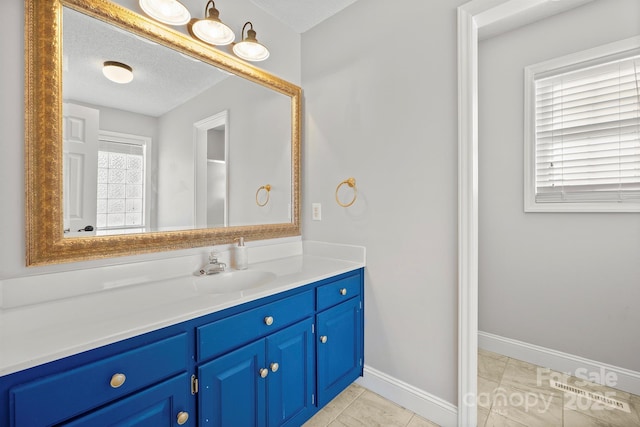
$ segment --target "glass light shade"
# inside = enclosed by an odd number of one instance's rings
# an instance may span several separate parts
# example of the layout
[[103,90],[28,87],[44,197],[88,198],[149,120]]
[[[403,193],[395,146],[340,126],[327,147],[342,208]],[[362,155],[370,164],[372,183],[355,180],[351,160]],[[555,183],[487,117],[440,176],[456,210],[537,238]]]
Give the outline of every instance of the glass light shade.
[[[269,56],[269,51],[265,46],[259,43],[256,37],[256,33],[253,29],[253,24],[249,21],[247,21],[242,28],[242,41],[233,46],[233,52],[239,57],[248,61],[261,61],[267,59]],[[249,26],[246,38],[244,37],[246,27]]]
[[202,19],[193,24],[192,29],[194,35],[199,39],[207,43],[219,46],[227,45],[233,42],[235,38],[235,35],[229,27],[220,21],[211,19]]
[[143,11],[151,17],[163,23],[170,25],[182,25],[186,24],[190,21],[191,17],[190,13],[186,7],[177,0],[139,0],[139,4]]
[[105,77],[112,81],[117,83],[124,84],[131,82],[133,79],[133,75],[132,68],[125,64],[113,61],[108,61],[103,63],[103,73]]
[[239,57],[245,60],[254,62],[266,60],[269,56],[269,52],[267,48],[258,42],[245,39],[241,42],[234,45],[233,48],[233,52]]

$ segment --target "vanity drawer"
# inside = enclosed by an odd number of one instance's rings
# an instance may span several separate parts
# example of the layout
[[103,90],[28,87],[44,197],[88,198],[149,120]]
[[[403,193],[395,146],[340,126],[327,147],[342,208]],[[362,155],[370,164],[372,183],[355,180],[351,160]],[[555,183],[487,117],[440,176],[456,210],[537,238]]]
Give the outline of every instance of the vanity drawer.
[[314,295],[312,290],[306,292],[282,299],[211,323],[197,328],[197,352],[199,362],[219,355],[271,333],[314,314]]
[[182,334],[160,341],[64,372],[46,377],[11,388],[10,395],[15,426],[51,425],[83,413],[120,397],[169,377],[177,373],[186,371],[188,360],[188,347],[187,334]]
[[360,294],[361,284],[361,276],[359,274],[347,277],[325,285],[319,286],[317,289],[317,310],[320,311],[356,296]]

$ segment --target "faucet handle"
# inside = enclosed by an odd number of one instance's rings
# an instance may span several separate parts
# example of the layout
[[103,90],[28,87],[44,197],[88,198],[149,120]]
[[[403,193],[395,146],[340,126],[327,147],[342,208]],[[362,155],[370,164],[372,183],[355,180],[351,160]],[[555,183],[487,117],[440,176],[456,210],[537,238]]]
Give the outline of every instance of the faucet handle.
[[218,257],[219,257],[218,253],[214,251],[211,251],[209,254],[209,259],[210,263],[214,263],[218,261]]

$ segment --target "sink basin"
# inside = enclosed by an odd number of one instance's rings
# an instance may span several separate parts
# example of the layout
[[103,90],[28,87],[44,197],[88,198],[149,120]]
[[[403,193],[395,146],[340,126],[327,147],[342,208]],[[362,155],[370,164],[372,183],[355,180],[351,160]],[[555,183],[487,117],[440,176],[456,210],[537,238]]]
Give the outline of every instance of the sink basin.
[[197,277],[194,281],[197,292],[216,293],[228,293],[246,290],[262,286],[270,282],[276,278],[275,274],[270,272],[254,270],[238,270],[234,271],[229,271],[216,274]]

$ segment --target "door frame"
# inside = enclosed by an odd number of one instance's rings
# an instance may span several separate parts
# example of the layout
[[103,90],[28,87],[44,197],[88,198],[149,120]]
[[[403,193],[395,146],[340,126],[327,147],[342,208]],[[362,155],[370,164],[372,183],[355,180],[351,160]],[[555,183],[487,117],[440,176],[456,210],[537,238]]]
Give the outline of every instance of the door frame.
[[194,223],[197,228],[207,228],[207,218],[206,214],[207,204],[207,134],[208,130],[224,125],[225,133],[224,137],[225,153],[225,172],[226,178],[224,212],[224,227],[228,226],[229,220],[228,215],[229,193],[229,141],[230,125],[229,110],[225,110],[203,119],[193,124],[194,140],[194,173],[195,192],[194,207]]
[[477,410],[476,406],[477,384],[478,286],[478,80],[478,43],[480,39],[499,34],[521,26],[585,4],[594,0],[571,0],[559,1],[537,0],[473,0],[458,7],[458,193],[458,427],[477,426]]

